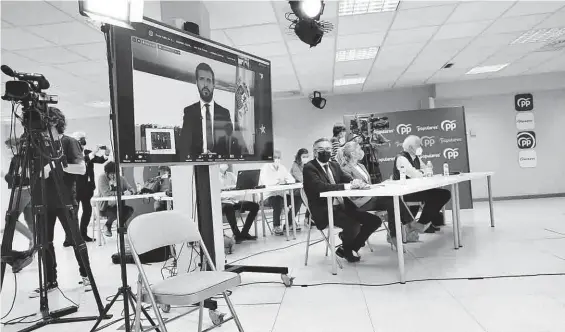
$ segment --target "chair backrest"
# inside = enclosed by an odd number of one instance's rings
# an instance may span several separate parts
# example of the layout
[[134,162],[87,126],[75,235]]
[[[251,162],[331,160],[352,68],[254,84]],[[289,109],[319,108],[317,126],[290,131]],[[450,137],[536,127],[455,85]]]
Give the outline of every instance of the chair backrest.
[[143,214],[138,216],[131,221],[128,228],[128,237],[133,248],[138,255],[160,247],[176,244],[190,242],[202,241],[201,236],[194,221],[186,214],[172,210]]

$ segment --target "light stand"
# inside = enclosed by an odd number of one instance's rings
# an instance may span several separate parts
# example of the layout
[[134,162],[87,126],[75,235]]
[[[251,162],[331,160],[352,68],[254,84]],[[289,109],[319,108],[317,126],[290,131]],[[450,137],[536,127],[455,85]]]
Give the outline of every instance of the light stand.
[[[117,222],[118,226],[117,231],[118,235],[121,277],[122,284],[112,299],[106,306],[103,313],[103,316],[107,314],[119,297],[121,296],[124,304],[123,312],[124,314],[125,332],[131,332],[129,304],[131,304],[133,312],[135,308],[136,298],[127,282],[127,273],[125,259],[125,242],[126,225],[121,213],[123,205],[121,189],[122,185],[120,167],[119,138],[119,130],[116,111],[117,105],[115,99],[117,92],[114,85],[115,71],[114,65],[115,61],[113,32],[109,24],[104,24],[100,27],[106,39],[107,54],[109,77],[110,101],[110,117],[112,124],[112,134],[114,149],[114,156],[117,193]],[[147,319],[158,332],[160,331],[143,306],[141,306],[141,311]],[[90,331],[92,332],[106,327],[113,323],[108,324],[97,329],[98,325],[102,322],[99,318]]]

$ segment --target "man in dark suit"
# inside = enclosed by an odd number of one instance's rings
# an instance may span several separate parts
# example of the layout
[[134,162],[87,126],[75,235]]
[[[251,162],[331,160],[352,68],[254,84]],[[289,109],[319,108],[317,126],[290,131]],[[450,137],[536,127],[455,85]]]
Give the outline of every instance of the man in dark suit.
[[[90,200],[93,197],[96,186],[96,182],[94,174],[94,163],[104,164],[108,159],[110,152],[107,148],[103,156],[98,155],[101,146],[96,147],[95,151],[85,148],[86,144],[86,134],[83,132],[77,132],[72,135],[72,137],[78,140],[83,150],[86,167],[86,174],[76,176],[76,184],[77,200],[78,204],[82,204],[82,215],[80,219],[80,232],[85,242],[91,242],[95,240],[86,235],[92,214],[92,208]],[[63,246],[70,246],[71,242],[70,239],[66,239]]]
[[214,102],[213,96],[215,85],[215,76],[213,71],[209,65],[205,63],[200,63],[196,68],[195,72],[196,82],[200,97],[199,101],[191,105],[184,108],[183,126],[181,131],[180,140],[178,144],[181,161],[185,160],[188,156],[196,156],[206,153],[217,153],[216,140],[225,134],[225,128],[226,124],[231,123],[231,117],[229,111],[225,108]]
[[[336,162],[330,161],[332,153],[332,145],[329,139],[321,138],[314,143],[313,151],[315,159],[307,163],[303,168],[304,187],[312,217],[319,229],[325,229],[329,224],[327,205],[327,199],[319,196],[321,192],[366,188],[366,184],[359,180],[355,180],[343,172]],[[336,255],[346,259],[350,262],[356,262],[361,259],[356,253],[364,245],[371,234],[381,226],[382,222],[379,217],[361,210],[348,198],[335,198],[333,207],[335,225],[343,229],[341,234],[342,244],[336,251]]]
[[225,125],[226,135],[219,138],[216,144],[216,152],[220,155],[224,157],[228,157],[232,155],[236,157],[241,156],[242,150],[238,139],[233,134],[233,126],[231,122]]

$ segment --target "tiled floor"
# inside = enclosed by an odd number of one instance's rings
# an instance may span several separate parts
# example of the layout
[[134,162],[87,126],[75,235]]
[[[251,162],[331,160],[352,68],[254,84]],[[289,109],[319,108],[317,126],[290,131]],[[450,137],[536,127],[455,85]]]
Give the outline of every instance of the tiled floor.
[[[457,251],[452,249],[451,225],[437,234],[423,236],[421,243],[409,245],[406,257],[407,280],[430,279],[434,280],[412,282],[402,285],[377,286],[398,281],[396,255],[385,242],[383,231],[371,237],[374,253],[365,248],[361,250],[362,260],[358,265],[345,264],[337,276],[330,275],[330,260],[324,256],[324,244],[311,247],[309,265],[304,267],[305,231],[300,232],[297,241],[286,242],[284,238],[269,236],[256,242],[238,245],[234,254],[227,257],[229,261],[245,257],[252,253],[294,245],[285,249],[265,253],[240,261],[245,264],[289,266],[297,287],[285,288],[277,275],[242,274],[243,283],[273,282],[241,286],[231,295],[246,331],[269,332],[303,331],[410,332],[417,331],[452,332],[565,332],[565,199],[551,199],[495,202],[496,228],[488,227],[488,204],[476,203],[475,209],[462,211],[464,247]],[[72,250],[58,247],[60,286],[67,296],[81,305],[77,315],[95,315],[97,310],[91,293],[83,293],[77,283],[78,273]],[[104,302],[115,293],[120,282],[119,267],[110,263],[110,255],[116,251],[115,239],[102,248],[89,243],[92,267]],[[7,319],[38,312],[38,299],[27,299],[28,292],[37,286],[37,266],[33,265],[18,275],[18,293],[14,309]],[[14,290],[13,275],[8,271],[1,299],[3,316],[9,308]],[[169,331],[196,331],[197,314],[170,323]],[[42,331],[89,331],[93,322],[43,327]],[[57,292],[49,296],[51,309],[65,307],[70,303]],[[511,275],[559,274],[563,275],[476,279],[471,278]],[[147,266],[154,278],[160,278],[160,263]],[[235,324],[229,322],[217,330],[222,331],[236,331]],[[121,302],[112,309],[115,318],[121,317],[122,307]],[[2,326],[3,331],[17,331],[26,325]],[[127,266],[131,285],[136,275],[134,266]],[[114,331],[123,325],[118,322],[104,330]],[[321,283],[335,283],[331,285],[300,287]],[[62,242],[62,230],[58,231],[57,241]],[[220,302],[220,311],[227,312],[227,307]],[[319,238],[319,234],[313,230],[313,238]],[[180,308],[165,317],[181,312]],[[205,317],[205,325],[211,321]]]

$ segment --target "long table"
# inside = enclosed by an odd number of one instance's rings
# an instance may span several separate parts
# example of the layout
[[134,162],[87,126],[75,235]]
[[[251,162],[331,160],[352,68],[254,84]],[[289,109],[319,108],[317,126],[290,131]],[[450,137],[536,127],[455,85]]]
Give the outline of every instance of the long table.
[[[413,193],[447,186],[451,186],[452,198],[452,212],[453,226],[454,248],[458,249],[462,246],[461,239],[461,229],[459,195],[459,183],[471,180],[483,178],[487,178],[491,227],[494,227],[493,203],[491,185],[491,178],[494,172],[473,172],[447,176],[437,175],[430,177],[412,179],[408,179],[404,181],[387,181],[377,185],[372,185],[370,189],[334,191],[321,193],[320,196],[327,198],[329,221],[328,227],[330,244],[332,248],[331,253],[332,266],[331,271],[333,275],[337,274],[336,258],[333,248],[335,249],[333,203],[333,198],[340,197],[383,196],[389,196],[393,197],[394,207],[394,221],[398,235],[401,230],[401,224],[399,204],[399,197]],[[396,242],[400,279],[401,283],[405,283],[404,252],[402,237],[397,235]]]
[[[226,190],[221,192],[221,197],[223,198],[244,197],[250,195],[256,195],[260,196],[259,201],[262,216],[263,228],[263,237],[266,237],[266,221],[264,217],[264,206],[263,202],[265,193],[282,192],[284,203],[284,216],[286,232],[286,239],[289,240],[289,221],[287,216],[288,214],[288,203],[286,195],[288,191],[290,193],[292,214],[291,215],[292,220],[291,221],[294,226],[295,224],[295,216],[296,214],[294,196],[293,191],[296,189],[300,189],[303,187],[302,183],[295,183],[284,185],[268,186],[264,188],[243,190]],[[293,239],[296,239],[296,227],[292,227],[293,233]]]

